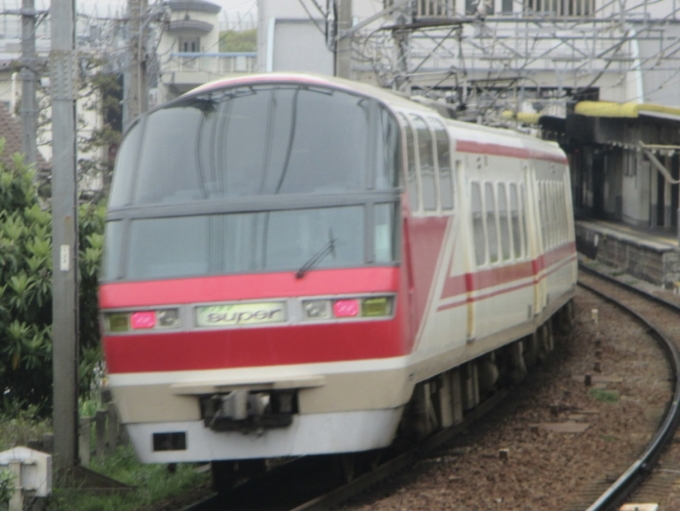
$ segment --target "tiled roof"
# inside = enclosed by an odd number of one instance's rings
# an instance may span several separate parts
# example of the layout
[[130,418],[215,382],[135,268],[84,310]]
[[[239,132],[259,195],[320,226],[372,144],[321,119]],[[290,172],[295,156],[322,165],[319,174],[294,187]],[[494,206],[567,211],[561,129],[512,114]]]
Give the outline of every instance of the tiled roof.
[[[5,145],[3,153],[0,156],[0,160],[7,165],[11,165],[13,160],[13,155],[18,152],[22,153],[21,128],[21,124],[17,119],[13,118],[8,109],[3,103],[0,103],[0,138],[5,138]],[[50,164],[47,163],[38,150],[37,159],[37,169],[42,170],[50,169]]]

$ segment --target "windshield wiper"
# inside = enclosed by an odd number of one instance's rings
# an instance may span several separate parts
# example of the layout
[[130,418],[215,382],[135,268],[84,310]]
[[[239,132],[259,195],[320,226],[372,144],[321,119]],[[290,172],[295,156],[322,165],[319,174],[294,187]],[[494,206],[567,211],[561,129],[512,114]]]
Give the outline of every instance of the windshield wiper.
[[328,241],[321,250],[316,253],[304,264],[300,268],[295,274],[296,278],[301,279],[305,274],[309,270],[316,266],[326,255],[331,254],[335,260],[335,238],[333,237],[332,228],[329,228],[328,234],[329,238]]

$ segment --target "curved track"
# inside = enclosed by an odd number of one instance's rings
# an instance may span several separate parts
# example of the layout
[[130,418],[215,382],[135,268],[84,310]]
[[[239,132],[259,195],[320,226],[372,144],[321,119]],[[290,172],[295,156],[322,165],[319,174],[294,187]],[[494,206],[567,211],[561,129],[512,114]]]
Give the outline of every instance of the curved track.
[[[282,468],[276,476],[252,480],[227,494],[214,497],[190,507],[184,511],[255,509],[305,510],[328,509],[412,464],[429,450],[441,444],[482,416],[497,403],[487,402],[463,423],[436,434],[418,447],[394,456],[373,470],[344,485],[312,484],[311,488],[292,488],[296,483],[312,474],[329,471],[320,459],[301,459]],[[623,309],[643,323],[651,334],[655,336],[668,355],[674,382],[674,395],[661,426],[641,456],[594,502],[588,507],[587,511],[603,511],[612,510],[625,501],[631,493],[645,481],[665,446],[671,439],[680,419],[680,383],[678,376],[680,369],[680,357],[677,346],[680,346],[680,306],[643,292],[600,274],[595,274],[582,267],[580,285]],[[650,321],[651,316],[658,325],[663,325],[663,331]],[[275,504],[270,495],[280,495]],[[497,400],[501,400],[504,395],[498,395]],[[270,494],[268,499],[262,496]]]
[[[640,457],[589,507],[586,511],[608,511],[623,503],[628,496],[637,488],[650,473],[666,445],[670,442],[680,421],[680,381],[678,377],[680,369],[680,355],[678,349],[680,345],[680,332],[673,326],[679,322],[680,306],[664,299],[582,266],[581,273],[590,275],[586,279],[580,278],[579,285],[615,304],[644,324],[656,338],[667,354],[674,380],[674,395],[660,428]],[[648,317],[653,314],[657,320],[655,324]],[[662,329],[658,324],[665,325]]]
[[[331,458],[309,457],[301,458],[276,469],[277,474],[270,474],[249,481],[231,491],[207,499],[184,509],[183,511],[195,511],[256,509],[306,511],[327,509],[359,493],[368,487],[395,474],[467,428],[497,406],[507,396],[507,391],[501,391],[480,405],[460,423],[435,434],[418,444],[409,448],[401,449],[398,454],[386,452],[384,461],[371,470],[345,484],[328,484]],[[302,487],[292,487],[301,481],[305,481]],[[321,480],[315,483],[316,476],[321,476]],[[274,495],[276,502],[266,495]]]

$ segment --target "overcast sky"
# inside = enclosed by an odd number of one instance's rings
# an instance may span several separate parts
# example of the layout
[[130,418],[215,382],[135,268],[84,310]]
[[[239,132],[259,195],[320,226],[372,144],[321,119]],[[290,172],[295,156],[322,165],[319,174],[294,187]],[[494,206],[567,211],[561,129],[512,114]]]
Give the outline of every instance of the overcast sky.
[[[82,12],[90,13],[96,8],[100,14],[107,12],[111,7],[114,11],[118,9],[124,9],[129,0],[77,0],[78,10]],[[256,12],[256,6],[257,0],[207,0],[211,2],[222,6],[223,10],[245,12],[249,11]],[[38,0],[36,4],[42,2],[46,2],[46,0]],[[149,4],[153,4],[156,0],[149,0]]]
[[[95,11],[102,16],[106,16],[110,12],[115,13],[119,11],[123,12],[129,0],[76,0],[77,7],[78,11],[92,15]],[[231,12],[250,13],[257,14],[257,0],[207,0],[211,2],[222,6],[223,11]],[[19,9],[21,5],[21,0],[0,0],[0,10],[8,10]],[[50,5],[50,0],[35,0],[35,5],[38,10],[47,10]],[[162,0],[148,0],[149,4],[164,1]]]

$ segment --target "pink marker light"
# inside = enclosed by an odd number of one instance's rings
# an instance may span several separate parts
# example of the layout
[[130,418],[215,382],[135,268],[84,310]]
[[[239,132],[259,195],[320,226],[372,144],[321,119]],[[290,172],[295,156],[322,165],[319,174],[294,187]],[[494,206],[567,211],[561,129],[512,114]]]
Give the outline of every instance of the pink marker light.
[[339,300],[333,303],[333,310],[335,317],[353,317],[359,314],[359,299],[351,299],[347,300]]
[[132,329],[149,329],[153,328],[156,324],[156,315],[154,311],[147,311],[143,312],[136,312],[131,315],[131,325]]

